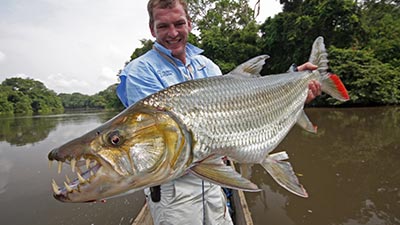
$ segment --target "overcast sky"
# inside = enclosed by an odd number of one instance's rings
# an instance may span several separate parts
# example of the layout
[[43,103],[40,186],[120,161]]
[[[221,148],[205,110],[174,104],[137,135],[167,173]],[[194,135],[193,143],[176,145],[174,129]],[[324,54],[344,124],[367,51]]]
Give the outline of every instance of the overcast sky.
[[[146,8],[147,0],[0,0],[0,82],[11,77],[31,78],[42,82],[50,89],[58,93],[70,93],[77,92],[92,95],[119,81],[116,75],[130,57],[134,49],[141,46],[140,39],[153,39],[148,29],[148,17]],[[257,19],[262,22],[266,17],[274,15],[282,9],[278,0],[261,0],[261,13]],[[255,0],[249,1],[254,6]]]

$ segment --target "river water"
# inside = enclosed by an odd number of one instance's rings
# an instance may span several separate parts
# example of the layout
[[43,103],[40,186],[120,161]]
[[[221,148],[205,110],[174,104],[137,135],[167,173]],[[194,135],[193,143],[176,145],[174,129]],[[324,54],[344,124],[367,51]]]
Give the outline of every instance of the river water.
[[[275,151],[288,151],[291,164],[310,197],[305,199],[294,195],[279,187],[265,171],[257,165],[250,167],[251,180],[263,190],[257,193],[245,193],[255,225],[295,225],[299,224],[312,225],[389,225],[400,224],[400,107],[381,107],[379,108],[350,108],[344,109],[316,108],[306,109],[307,114],[313,123],[318,126],[318,135],[310,134],[295,126]],[[0,118],[0,224],[11,225],[89,225],[130,224],[144,203],[144,197],[141,191],[130,195],[109,199],[104,203],[60,203],[52,197],[51,184],[52,177],[56,175],[56,168],[48,169],[47,154],[51,149],[92,129],[111,118],[116,113],[77,113],[47,116]]]

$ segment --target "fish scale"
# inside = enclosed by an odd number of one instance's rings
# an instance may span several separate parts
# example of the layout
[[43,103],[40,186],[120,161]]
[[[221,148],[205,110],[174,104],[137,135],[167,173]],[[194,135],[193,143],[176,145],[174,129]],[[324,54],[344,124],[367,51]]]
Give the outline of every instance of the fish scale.
[[[273,150],[296,122],[299,115],[288,114],[284,111],[295,112],[302,110],[308,88],[308,82],[312,79],[318,77],[318,71],[313,72],[297,72],[282,74],[256,79],[246,79],[232,78],[228,76],[214,77],[210,79],[203,79],[179,84],[179,88],[162,91],[144,100],[149,106],[167,109],[183,121],[192,121],[185,124],[196,137],[196,141],[207,147],[199,148],[194,152],[199,156],[198,160],[205,156],[216,153],[220,154],[224,153],[241,162],[252,163],[259,163],[267,154]],[[269,114],[259,113],[270,110]],[[224,152],[224,149],[229,149],[229,152]]]

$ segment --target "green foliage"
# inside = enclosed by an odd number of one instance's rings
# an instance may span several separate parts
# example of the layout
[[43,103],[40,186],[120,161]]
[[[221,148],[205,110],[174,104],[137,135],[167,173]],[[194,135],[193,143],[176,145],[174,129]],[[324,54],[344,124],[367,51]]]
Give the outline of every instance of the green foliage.
[[[267,74],[284,72],[293,63],[300,64],[307,61],[310,53],[312,43],[317,36],[324,36],[326,47],[330,47],[329,57],[332,70],[339,75],[347,87],[351,97],[351,101],[345,104],[366,105],[399,104],[400,98],[400,68],[400,1],[382,0],[279,0],[283,7],[283,12],[272,18],[268,18],[260,25],[254,20],[253,11],[246,0],[189,0],[189,12],[196,30],[195,35],[189,37],[190,41],[205,50],[204,54],[218,64],[225,74],[243,61],[260,54],[267,54],[271,55],[262,73]],[[151,49],[152,42],[143,40],[143,47],[135,50],[132,59]],[[322,98],[321,100],[314,101],[312,105],[334,105],[338,102],[331,99]],[[267,3],[260,0],[261,5]]]
[[79,109],[116,109],[120,110],[124,108],[122,104],[118,98],[116,94],[116,90],[117,84],[113,84],[105,90],[98,93],[90,96],[79,93],[74,93],[70,94],[62,93],[57,96],[62,100],[64,108],[69,109],[74,109],[72,110]]
[[[324,36],[326,45],[329,49],[329,57],[332,70],[339,75],[347,87],[352,100],[347,104],[363,105],[400,104],[400,1],[380,0],[366,0],[362,1],[348,0],[279,0],[283,7],[283,12],[272,18],[267,18],[264,23],[259,24],[255,21],[252,8],[247,0],[189,0],[190,16],[196,32],[188,37],[190,42],[204,49],[204,54],[218,64],[225,74],[244,61],[259,54],[268,54],[272,57],[267,62],[266,67],[263,73],[282,73],[293,63],[300,64],[308,60],[312,43],[317,36]],[[30,79],[11,78],[5,80],[0,86],[0,114],[22,113],[26,114],[39,113],[53,113],[62,112],[64,107],[68,109],[124,109],[115,92],[116,84],[112,85],[105,90],[91,96],[78,93],[57,95],[52,91],[47,89],[41,82]],[[151,49],[153,44],[152,40],[142,39],[142,47],[134,50],[130,60],[134,59]],[[324,99],[312,103],[316,105],[327,104],[334,105],[338,102]]]
[[95,95],[95,96],[99,96],[97,97],[104,99],[105,103],[105,108],[108,109],[113,109],[120,110],[124,109],[124,107],[123,105],[116,94],[116,92],[117,84],[112,84],[114,85],[109,86],[106,90],[102,91]]
[[0,114],[28,114],[37,113],[41,114],[56,113],[62,112],[63,108],[60,100],[53,91],[47,89],[43,83],[27,78],[28,79],[18,78],[9,78],[1,83],[2,94],[0,96]]
[[[188,1],[193,25],[200,32],[199,36],[191,34],[189,37],[189,41],[203,49],[206,56],[214,60],[220,67],[223,73],[227,73],[239,64],[245,61],[249,58],[260,54],[259,41],[259,26],[256,22],[253,16],[254,12],[248,4],[247,0],[193,0]],[[152,48],[153,41],[149,40],[141,40],[142,47],[135,49],[131,57],[132,60],[143,54]]]
[[53,91],[47,89],[43,83],[29,78],[25,79],[21,78],[7,78],[0,86],[0,115],[25,114],[41,114],[60,113],[64,112],[64,108],[69,109],[94,109],[121,110],[124,108],[116,95],[116,88],[117,84],[112,85],[105,90],[91,96],[78,93],[68,94],[62,93],[58,95]]
[[131,57],[130,61],[142,55],[152,48],[154,42],[152,40],[146,39],[139,40],[141,41],[142,47],[140,48],[136,48],[132,54]]
[[389,63],[396,67],[400,67],[400,10],[399,3],[395,4],[385,4],[380,1],[377,2],[373,1],[368,1],[363,5],[362,17],[363,27],[366,31],[367,37],[364,44],[365,48],[373,50],[376,58],[383,62]]
[[221,1],[217,1],[213,4],[207,7],[208,9],[207,13],[196,21],[199,29],[201,32],[199,38],[199,47],[204,49],[204,55],[214,60],[220,67],[223,73],[226,73],[235,68],[234,67],[250,58],[260,54],[259,41],[259,26],[253,17],[254,12],[249,6],[247,1],[239,0],[225,0]]
[[281,13],[273,18],[268,18],[261,27],[262,36],[261,47],[263,52],[271,56],[271,58],[267,60],[268,73],[279,73],[287,70],[290,65],[295,62],[304,62],[306,57],[304,52],[309,53],[309,49],[303,49],[306,45],[311,46],[311,39],[303,39],[297,36],[293,28],[296,27],[294,23],[298,17],[293,13],[289,13],[285,14]]
[[216,26],[203,32],[199,46],[205,51],[204,54],[208,57],[213,59],[220,66],[223,73],[226,73],[232,70],[236,66],[241,63],[242,63],[250,58],[260,54],[260,49],[258,48],[259,36],[257,35],[258,29],[258,25],[253,21],[252,21],[240,30],[226,31],[222,30],[221,28]]
[[14,104],[8,100],[8,96],[12,91],[11,87],[0,85],[0,115],[4,114],[5,115],[14,113]]
[[[350,92],[351,101],[345,104],[368,105],[399,104],[400,94],[399,78],[400,30],[400,19],[399,4],[388,1],[364,1],[358,5],[357,1],[345,0],[310,0],[298,1],[280,1],[284,4],[284,11],[273,18],[269,18],[261,25],[263,51],[270,54],[271,58],[268,62],[270,72],[277,73],[284,71],[292,62],[299,63],[307,61],[312,41],[318,36],[324,36],[326,46],[336,46],[329,49],[329,57],[332,70],[340,76]],[[313,101],[314,105],[324,105],[327,101]],[[330,100],[329,104],[337,104],[337,102]]]
[[75,109],[83,109],[88,108],[89,102],[89,97],[90,96],[79,93],[65,94],[67,93],[62,93],[57,96],[61,99],[64,108]]
[[269,18],[261,25],[262,39],[262,46],[263,52],[270,54],[271,58],[269,62],[271,72],[276,73],[284,71],[293,62],[299,63],[307,61],[310,53],[310,47],[314,39],[318,36],[324,36],[326,45],[328,46],[333,44],[338,47],[343,48],[347,48],[352,46],[355,39],[363,33],[361,28],[359,10],[355,2],[350,0],[324,0],[322,1],[312,0],[306,1],[285,1],[288,6],[283,13],[279,14],[273,18]]
[[330,63],[334,71],[343,79],[351,97],[351,103],[359,105],[398,104],[400,103],[400,67],[395,68],[391,64],[383,63],[377,59],[372,52],[364,50],[340,49],[341,48],[330,47]]

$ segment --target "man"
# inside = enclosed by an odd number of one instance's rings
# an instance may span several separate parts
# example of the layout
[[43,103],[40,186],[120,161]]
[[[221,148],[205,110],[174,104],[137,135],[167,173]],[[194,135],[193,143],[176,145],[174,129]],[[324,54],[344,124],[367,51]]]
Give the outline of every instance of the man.
[[[132,105],[143,98],[167,87],[188,80],[208,77],[222,74],[218,66],[209,59],[201,55],[202,50],[188,43],[188,36],[191,31],[192,26],[187,9],[187,3],[183,0],[150,0],[148,3],[149,25],[152,36],[156,38],[153,49],[129,63],[120,74],[121,82],[117,89],[117,93],[122,102],[126,106]],[[186,175],[157,187],[145,190],[151,213],[155,224],[191,225],[212,224],[233,224],[226,206],[226,202],[220,186],[200,179],[190,174]],[[320,85],[313,81],[310,85],[309,100],[320,94]],[[304,64],[297,69],[315,69],[316,67],[310,64]]]

